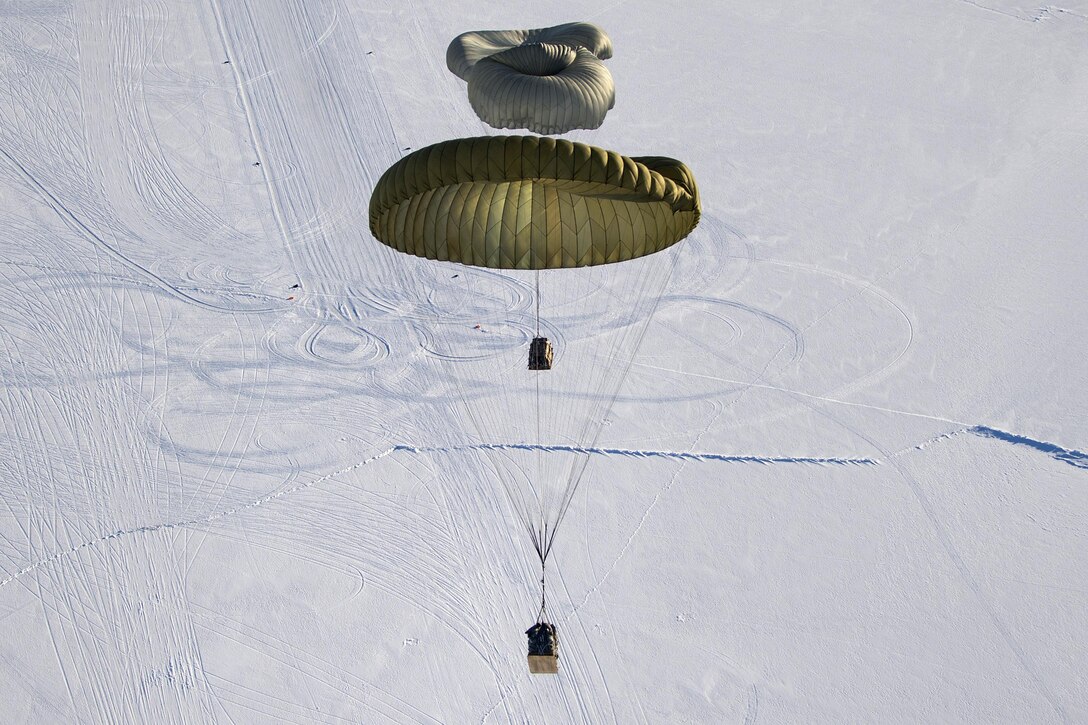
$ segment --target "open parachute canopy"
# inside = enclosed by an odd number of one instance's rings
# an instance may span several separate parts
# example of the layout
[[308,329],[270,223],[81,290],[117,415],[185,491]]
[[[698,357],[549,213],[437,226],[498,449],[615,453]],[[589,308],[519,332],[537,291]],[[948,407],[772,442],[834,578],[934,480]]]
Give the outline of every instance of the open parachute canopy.
[[612,56],[611,40],[599,27],[589,23],[570,23],[553,27],[529,30],[483,31],[463,33],[452,41],[447,51],[447,67],[467,82],[470,103],[481,120],[496,128],[525,128],[541,134],[560,134],[577,128],[592,129],[600,126],[616,100],[612,75],[601,61]]
[[698,192],[691,172],[682,162],[662,157],[629,157],[585,144],[540,137],[510,136],[448,140],[414,152],[391,166],[379,180],[370,200],[369,219],[371,232],[380,241],[404,253],[432,259],[493,268],[531,270],[593,266],[630,260],[663,250],[687,236],[697,224],[701,213]]

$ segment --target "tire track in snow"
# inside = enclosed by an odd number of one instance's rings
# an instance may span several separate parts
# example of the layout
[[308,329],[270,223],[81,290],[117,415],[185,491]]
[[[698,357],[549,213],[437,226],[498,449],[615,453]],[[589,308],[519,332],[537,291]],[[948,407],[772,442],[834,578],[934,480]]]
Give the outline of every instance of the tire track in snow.
[[242,75],[237,56],[226,28],[221,0],[208,0],[215,22],[235,83],[252,144],[267,191],[271,210],[281,235],[281,242],[287,247],[290,236],[287,224],[273,187],[270,168],[264,146],[263,140],[259,132],[246,82]]
[[806,392],[780,386],[757,382],[753,382],[679,370],[644,363],[634,362],[634,366],[686,376],[695,377],[752,388],[757,388],[777,391],[801,397],[834,404],[860,408],[948,423],[970,427],[972,424],[942,416],[915,412],[840,399]]
[[749,689],[747,698],[745,714],[743,725],[754,725],[758,715],[759,698],[757,686],[754,683]]
[[[855,292],[842,299],[809,324],[804,330],[808,330],[837,309],[857,296],[868,294],[884,302],[894,310],[906,325],[906,338],[901,347],[890,361],[885,362],[880,368],[870,371],[842,386],[838,393],[844,394],[858,389],[867,382],[883,373],[900,361],[913,344],[915,335],[913,322],[903,305],[899,303],[886,291],[872,281],[835,270],[827,269],[817,265],[789,262],[765,258],[746,257],[748,263],[758,263],[813,274],[822,275],[854,287]],[[896,271],[902,264],[892,270]]]
[[[873,439],[865,438],[868,443],[883,452],[914,497],[951,565],[964,585],[971,593],[982,610],[1039,693],[1053,710],[1061,723],[1069,722],[1064,707],[1040,675],[1034,661],[1023,648],[998,609],[985,592],[982,581],[968,565],[959,551],[951,534],[922,485],[910,472],[895,460],[895,454],[884,450]],[[972,432],[981,425],[968,429]]]
[[[316,653],[299,649],[283,639],[252,624],[200,606],[201,618],[216,624],[214,629],[204,622],[200,624],[219,635],[225,636],[266,658],[270,659],[336,691],[340,697],[352,700],[358,707],[368,709],[392,720],[397,715],[414,722],[441,722],[401,698],[371,682],[366,681]],[[244,684],[220,678],[232,687],[241,687],[256,694],[255,701],[267,708],[269,692],[247,688]],[[291,706],[297,707],[297,703],[271,696],[285,705],[284,711],[293,714]],[[260,648],[253,645],[251,641],[259,644]],[[350,723],[348,718],[338,718]],[[238,696],[237,691],[229,693]]]
[[150,533],[168,529],[190,528],[216,522],[221,519],[258,507],[287,495],[295,493],[353,471],[385,457],[395,450],[390,448],[364,460],[312,480],[262,496],[248,503],[213,513],[207,516],[184,521],[145,525],[112,532],[61,551],[28,565],[0,581],[0,588],[29,573],[79,552],[129,535]]
[[[151,515],[162,481],[155,463],[156,451],[143,445],[139,432],[146,411],[142,401],[166,384],[160,368],[137,365],[138,374],[129,382],[120,377],[91,375],[70,380],[72,370],[121,369],[126,331],[154,358],[165,326],[159,296],[119,294],[71,285],[63,296],[41,278],[29,277],[10,285],[17,311],[24,306],[20,353],[42,358],[41,366],[53,373],[47,380],[65,380],[68,385],[23,387],[19,395],[35,406],[31,419],[37,421],[34,434],[14,455],[27,461],[30,469],[18,479],[25,488],[32,531],[25,533],[30,555],[86,538],[88,523],[102,527],[114,518],[101,506],[105,501],[123,502],[124,511]],[[161,536],[129,551],[103,551],[71,568],[44,572],[31,586],[46,615],[48,633],[72,706],[78,714],[64,719],[119,719],[118,702],[138,703],[147,719],[162,720],[164,708],[190,709],[193,718],[204,712],[204,683],[194,669],[194,641],[179,603],[184,598],[168,568],[148,572],[148,561],[169,550],[170,543]],[[86,519],[67,515],[74,506],[89,511]],[[91,666],[109,659],[118,662],[113,669]],[[144,598],[166,606],[143,607]],[[64,457],[51,462],[52,451]]]
[[[495,594],[497,566],[481,562],[501,559],[503,527],[494,525],[471,529],[468,525],[481,518],[494,522],[507,521],[506,512],[495,497],[488,500],[496,509],[475,506],[476,498],[451,494],[464,492],[462,477],[445,477],[440,489],[443,502],[421,512],[406,502],[402,493],[384,494],[376,490],[361,491],[344,485],[327,493],[338,501],[334,507],[310,500],[286,516],[266,516],[249,524],[218,529],[216,535],[265,548],[324,567],[334,564],[344,568],[362,566],[366,571],[366,586],[396,599],[404,610],[415,610],[465,644],[497,681],[514,664],[497,649],[491,634],[498,620],[510,625],[507,610],[493,606],[502,599]],[[431,687],[449,687],[453,681],[445,671],[432,678]],[[481,596],[473,583],[487,583],[490,596]],[[359,520],[368,521],[367,536],[359,536]],[[324,535],[313,537],[317,525]],[[309,668],[298,674],[312,676]]]
[[109,245],[97,234],[73,214],[70,209],[66,206],[47,189],[21,164],[6,151],[0,147],[0,155],[5,158],[10,166],[38,195],[71,229],[103,251],[111,258],[168,293],[182,301],[211,311],[244,314],[276,311],[280,307],[254,308],[226,308],[211,304],[187,294],[146,268],[133,261]]

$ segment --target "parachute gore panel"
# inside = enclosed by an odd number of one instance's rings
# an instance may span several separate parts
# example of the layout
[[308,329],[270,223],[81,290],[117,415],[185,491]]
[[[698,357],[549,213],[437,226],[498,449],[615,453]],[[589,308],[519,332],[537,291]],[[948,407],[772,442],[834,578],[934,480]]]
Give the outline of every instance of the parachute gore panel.
[[481,120],[496,128],[525,128],[541,134],[558,134],[577,128],[598,128],[614,104],[615,90],[611,74],[601,61],[612,55],[611,42],[601,29],[589,23],[570,23],[549,29],[468,32],[456,37],[447,50],[447,67],[467,82],[470,103]]
[[404,157],[386,171],[376,185],[370,201],[369,218],[371,232],[380,241],[406,254],[484,267],[524,270],[579,267],[626,261],[665,249],[689,234],[699,221],[700,205],[694,178],[684,163],[663,157],[632,158],[585,144],[542,137],[514,136],[459,139],[435,144]]

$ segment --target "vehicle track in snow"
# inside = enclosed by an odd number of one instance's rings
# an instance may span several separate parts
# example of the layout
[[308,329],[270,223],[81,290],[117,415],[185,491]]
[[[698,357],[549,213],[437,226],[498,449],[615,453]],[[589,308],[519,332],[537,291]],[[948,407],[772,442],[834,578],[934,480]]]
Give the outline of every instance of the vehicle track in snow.
[[0,156],[4,157],[11,169],[16,172],[67,225],[119,263],[162,290],[188,303],[207,309],[227,313],[267,312],[277,309],[273,307],[259,308],[255,309],[242,307],[236,308],[225,308],[194,297],[118,251],[111,246],[76,216],[32,175],[25,167],[0,147]]
[[[176,23],[167,5],[148,6],[130,14],[124,7],[81,7],[49,26],[61,63],[42,63],[2,93],[41,111],[33,126],[2,122],[4,180],[26,197],[39,229],[23,228],[17,257],[4,266],[2,328],[18,340],[4,361],[5,397],[0,405],[20,444],[10,452],[3,500],[21,502],[12,513],[24,542],[8,537],[4,559],[73,544],[94,529],[130,529],[134,521],[171,520],[187,506],[189,472],[178,456],[166,414],[177,369],[171,363],[172,323],[187,310],[224,316],[279,309],[244,287],[221,298],[221,290],[188,286],[154,269],[171,246],[230,225],[223,216],[205,214],[200,200],[171,169],[144,102],[149,96],[166,105],[188,102],[168,92],[144,93],[145,67],[155,63],[165,28]],[[41,629],[55,653],[55,670],[67,698],[60,720],[207,721],[223,713],[206,679],[191,621],[180,562],[188,535],[152,530],[124,547],[100,547],[62,567],[41,568],[10,591],[13,597],[31,592],[43,610]],[[4,29],[19,27],[20,18],[5,14]],[[127,134],[141,137],[134,143],[113,142]],[[166,74],[178,89],[188,81]],[[39,214],[40,201],[56,215]]]
[[[39,368],[62,384],[52,388],[34,384],[15,387],[25,405],[5,410],[5,420],[36,422],[23,433],[29,439],[10,453],[19,468],[19,489],[4,492],[4,499],[23,500],[32,513],[24,535],[31,554],[85,536],[87,529],[113,518],[111,507],[123,502],[126,516],[155,516],[163,502],[161,485],[169,486],[169,462],[147,446],[140,433],[145,394],[165,384],[161,369],[142,370],[132,379],[93,375],[71,381],[69,371],[120,368],[120,350],[115,327],[123,319],[144,339],[163,324],[159,297],[114,297],[109,290],[86,289],[57,298],[52,285],[68,275],[55,273],[37,278],[9,279],[0,289],[7,311],[18,314],[3,320],[5,330],[21,338],[21,358],[43,349],[54,350]],[[156,567],[150,578],[136,574],[153,562],[169,562],[171,545],[167,540],[151,538],[121,555],[103,551],[89,568],[84,562],[46,572],[35,578],[36,596],[46,609],[48,624],[74,712],[119,718],[130,705],[150,717],[190,709],[206,713],[201,681],[191,665],[196,657],[176,576],[169,568]],[[160,691],[156,671],[185,681],[195,696],[183,704],[167,705],[178,693],[171,689]],[[116,647],[126,655],[118,668],[94,666],[108,659],[105,652]],[[157,607],[132,607],[145,596],[163,603]],[[93,516],[68,518],[74,508],[93,512]],[[114,588],[114,581],[128,581],[126,592]],[[19,319],[29,323],[22,335],[16,332]],[[46,454],[43,460],[34,460],[35,450]],[[102,437],[87,434],[95,430],[108,434]]]
[[229,516],[261,506],[287,495],[303,490],[353,471],[388,455],[393,449],[387,450],[334,472],[288,488],[280,489],[235,507],[218,511],[203,517],[179,521],[144,525],[115,531],[84,542],[23,568],[0,581],[1,587],[41,567],[88,548],[134,534],[143,534],[172,529],[189,528],[212,523]]
[[[908,488],[958,577],[971,593],[976,603],[1026,674],[1036,691],[1047,703],[1054,712],[1060,722],[1069,722],[1064,705],[1055,697],[1052,687],[1039,674],[1039,668],[1034,660],[1025,650],[1017,633],[1009,622],[1002,606],[995,603],[979,574],[968,565],[940,513],[922,484],[897,458],[895,453],[885,449],[874,438],[869,438],[870,443],[878,450],[895,470],[901,482]],[[987,436],[992,429],[976,426],[968,430]],[[919,451],[924,444],[913,449]]]

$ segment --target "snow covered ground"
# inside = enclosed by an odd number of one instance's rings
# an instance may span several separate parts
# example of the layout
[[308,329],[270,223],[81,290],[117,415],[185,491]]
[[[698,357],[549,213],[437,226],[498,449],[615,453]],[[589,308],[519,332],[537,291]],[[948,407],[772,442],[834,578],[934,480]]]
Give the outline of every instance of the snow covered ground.
[[[693,2],[464,2],[0,0],[0,719],[4,722],[336,722],[461,723],[1088,722],[1088,347],[1085,343],[1088,210],[1088,2],[1042,7],[998,0]],[[493,306],[484,326],[519,325],[534,291],[523,275],[488,276],[397,255],[369,237],[366,206],[376,178],[410,148],[490,132],[470,110],[463,83],[444,68],[445,44],[463,30],[541,26],[590,19],[612,35],[617,102],[601,129],[568,136],[631,155],[671,155],[690,164],[701,187],[704,219],[675,253],[676,268],[651,322],[553,554],[549,607],[563,642],[559,677],[528,675],[522,633],[537,611],[537,566],[482,444],[507,444],[465,430],[449,403],[458,363],[431,355],[425,341],[440,326],[467,352],[485,344],[468,317],[482,289]],[[592,319],[562,327],[572,344],[591,344]],[[610,294],[623,295],[628,273],[618,267]]]

